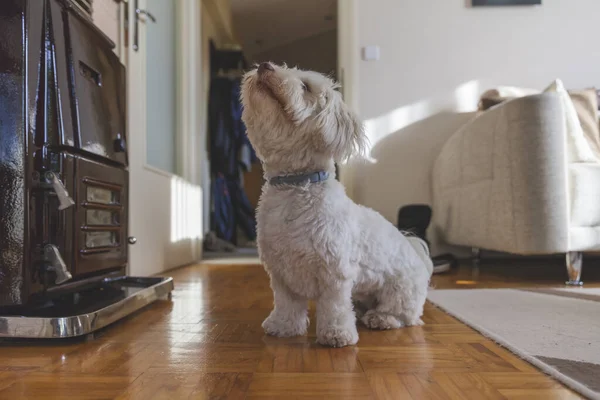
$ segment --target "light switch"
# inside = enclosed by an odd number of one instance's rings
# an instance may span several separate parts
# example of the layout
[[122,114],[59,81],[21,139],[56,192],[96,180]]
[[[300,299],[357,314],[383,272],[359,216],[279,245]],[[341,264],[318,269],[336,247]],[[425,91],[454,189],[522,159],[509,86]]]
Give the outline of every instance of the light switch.
[[380,59],[380,47],[375,45],[369,45],[362,48],[362,57],[364,61],[375,61]]

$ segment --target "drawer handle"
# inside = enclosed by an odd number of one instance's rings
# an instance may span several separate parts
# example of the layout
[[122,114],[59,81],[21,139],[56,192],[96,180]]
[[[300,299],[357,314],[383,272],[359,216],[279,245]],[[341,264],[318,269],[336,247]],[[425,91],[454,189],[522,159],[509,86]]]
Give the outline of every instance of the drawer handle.
[[114,151],[117,153],[126,151],[126,144],[125,140],[120,133],[117,133],[116,138],[113,142]]
[[74,200],[70,197],[68,192],[62,182],[58,178],[56,174],[52,172],[46,172],[44,176],[48,182],[52,187],[57,196],[59,201],[59,205],[58,209],[63,210],[72,206],[75,204]]
[[101,87],[102,85],[102,75],[97,71],[93,68],[81,61],[79,63],[80,69],[80,73],[87,79],[95,84],[96,86]]
[[47,268],[49,271],[53,271],[55,274],[55,284],[58,285],[68,281],[72,279],[72,275],[68,270],[65,263],[62,258],[58,249],[55,245],[47,244],[44,248],[44,260],[48,263]]

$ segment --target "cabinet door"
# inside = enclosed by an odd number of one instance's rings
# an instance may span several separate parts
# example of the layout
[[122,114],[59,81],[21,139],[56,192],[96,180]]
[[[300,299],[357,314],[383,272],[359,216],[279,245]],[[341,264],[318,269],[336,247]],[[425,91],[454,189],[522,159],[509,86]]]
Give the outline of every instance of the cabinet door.
[[122,164],[127,164],[125,123],[126,121],[125,70],[113,50],[113,43],[97,28],[89,21],[72,10],[66,10],[67,37],[69,45],[69,59],[72,90],[71,107],[74,114],[75,135],[76,139],[75,147],[90,153],[111,159]]

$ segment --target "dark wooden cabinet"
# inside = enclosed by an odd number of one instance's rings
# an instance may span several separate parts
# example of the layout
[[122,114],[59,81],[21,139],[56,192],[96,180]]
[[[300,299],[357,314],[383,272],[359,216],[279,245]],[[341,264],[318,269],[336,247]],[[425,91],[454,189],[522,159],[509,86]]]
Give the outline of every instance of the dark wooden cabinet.
[[127,264],[127,231],[128,187],[126,117],[126,78],[125,69],[113,51],[114,45],[71,0],[1,0],[0,5],[0,307],[24,305],[45,295],[115,271],[124,271]]

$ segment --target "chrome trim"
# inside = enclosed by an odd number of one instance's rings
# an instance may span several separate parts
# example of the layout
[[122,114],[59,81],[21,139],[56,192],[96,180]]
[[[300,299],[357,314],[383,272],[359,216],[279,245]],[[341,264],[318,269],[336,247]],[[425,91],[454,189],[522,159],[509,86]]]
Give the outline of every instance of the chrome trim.
[[132,286],[151,285],[115,303],[91,313],[57,318],[30,317],[18,316],[0,316],[0,338],[45,339],[51,339],[75,337],[89,334],[109,325],[162,298],[169,296],[174,287],[172,277],[162,278],[149,277],[147,278],[124,277],[116,279],[112,278],[106,279],[105,282],[121,281],[125,282],[132,281]]

